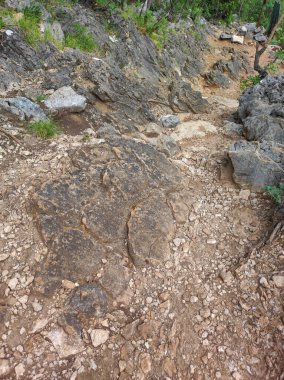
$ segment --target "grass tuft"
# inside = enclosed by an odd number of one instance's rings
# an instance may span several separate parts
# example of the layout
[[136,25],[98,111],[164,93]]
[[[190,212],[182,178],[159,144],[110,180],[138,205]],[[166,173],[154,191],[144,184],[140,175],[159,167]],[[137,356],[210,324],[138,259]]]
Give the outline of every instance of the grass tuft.
[[250,76],[246,79],[245,80],[241,80],[240,84],[240,88],[242,92],[243,91],[250,87],[251,87],[261,82],[261,77],[257,75],[255,76]]
[[265,186],[265,190],[274,201],[278,204],[280,204],[283,196],[284,194],[284,184],[280,184],[277,186]]
[[47,119],[49,120],[44,120],[33,122],[28,125],[28,128],[35,134],[39,137],[43,139],[47,139],[59,134],[59,130],[53,120]]
[[19,27],[23,30],[25,37],[26,42],[33,46],[34,46],[39,42],[41,38],[41,34],[40,30],[39,25],[41,19],[41,15],[42,15],[40,7],[36,5],[34,5],[29,7],[25,7],[23,11],[23,17],[19,19],[18,23]]
[[83,26],[79,23],[77,22],[72,25],[72,29],[68,32],[66,32],[65,37],[65,46],[68,47],[73,48],[77,48],[83,51],[89,52],[93,52],[97,47],[97,45],[91,33],[88,32],[87,28]]

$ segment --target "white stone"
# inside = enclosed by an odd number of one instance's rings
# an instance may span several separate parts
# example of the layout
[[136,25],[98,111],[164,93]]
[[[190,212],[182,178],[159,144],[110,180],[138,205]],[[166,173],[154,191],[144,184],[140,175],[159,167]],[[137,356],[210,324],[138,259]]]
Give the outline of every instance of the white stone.
[[151,304],[153,300],[153,298],[152,297],[148,297],[147,296],[146,301],[147,304]]
[[191,296],[190,298],[190,302],[193,303],[199,302],[198,301],[198,297],[194,296]]
[[35,301],[32,303],[32,304],[34,311],[37,312],[41,311],[43,307],[39,302]]
[[78,94],[69,86],[65,86],[57,90],[44,102],[45,106],[51,110],[62,111],[79,112],[83,111],[86,107],[86,98]]
[[210,238],[212,239],[208,239],[207,242],[207,244],[214,245],[217,243],[216,239]]
[[231,39],[232,42],[234,43],[243,44],[244,42],[244,36],[239,36],[233,35]]
[[18,279],[15,277],[11,279],[10,279],[8,283],[8,287],[12,290],[14,290],[16,287],[18,283]]
[[15,367],[16,377],[19,378],[23,376],[25,371],[25,366],[21,363],[19,364]]
[[90,335],[92,343],[94,347],[97,347],[101,345],[107,341],[109,337],[110,332],[108,330],[102,329],[95,329],[90,331]]
[[5,376],[8,376],[12,369],[12,368],[9,363],[9,360],[5,359],[0,359],[0,378],[5,378]]
[[67,333],[60,327],[56,327],[43,335],[48,338],[51,342],[55,348],[60,358],[67,358],[82,352],[84,350],[84,346],[82,341],[79,336],[75,334],[71,335],[67,335]]
[[261,277],[259,281],[260,285],[261,285],[266,288],[270,287],[269,286],[267,279],[265,277]]
[[13,31],[8,29],[8,30],[5,31],[6,35],[9,36],[13,35],[14,32]]
[[21,304],[26,304],[28,300],[28,295],[25,295],[23,296],[18,299]]

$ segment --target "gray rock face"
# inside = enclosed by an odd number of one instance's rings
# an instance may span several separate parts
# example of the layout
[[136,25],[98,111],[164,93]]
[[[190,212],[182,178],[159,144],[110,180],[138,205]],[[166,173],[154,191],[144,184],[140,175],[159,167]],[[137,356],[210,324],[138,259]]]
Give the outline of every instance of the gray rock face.
[[44,81],[43,86],[44,89],[54,89],[56,90],[62,87],[69,86],[71,85],[72,81],[70,77],[70,73],[69,70],[65,69],[54,73],[47,73],[46,72]]
[[208,73],[205,74],[204,77],[206,79],[207,83],[219,86],[223,88],[229,88],[230,86],[230,81],[228,77],[218,70],[213,70]]
[[247,63],[244,57],[240,54],[234,53],[231,58],[232,59],[226,60],[219,60],[213,65],[212,70],[205,74],[204,76],[206,80],[209,84],[217,85],[224,88],[228,88],[230,85],[230,79],[234,80],[238,79],[242,70],[246,70]]
[[28,99],[24,97],[16,97],[14,98],[10,98],[0,99],[0,110],[9,114],[15,115],[17,117],[21,120],[31,120],[29,119],[38,120],[44,120],[48,118],[43,111],[39,106]]
[[250,142],[244,141],[240,141],[233,145],[229,152],[235,171],[235,178],[237,182],[243,185],[250,185],[255,188],[261,189],[266,185],[277,185],[284,177],[284,157],[283,153],[284,135],[284,75],[277,77],[268,77],[261,81],[261,83],[247,90],[240,99],[240,104],[238,112],[244,126],[244,133],[246,137]]
[[45,106],[51,110],[63,112],[64,111],[75,112],[79,112],[83,111],[86,107],[86,98],[82,96],[77,94],[71,87],[67,86],[61,88],[57,90],[44,102]]
[[180,123],[180,119],[175,115],[165,115],[161,117],[160,116],[159,120],[163,127],[166,128],[174,128]]
[[176,82],[172,82],[170,89],[169,101],[173,110],[177,112],[180,111],[188,112],[199,113],[205,112],[208,106],[207,100],[202,98],[202,93],[193,90],[190,84],[182,81],[178,81]]
[[[105,142],[99,145],[69,152],[74,166],[69,175],[43,185],[42,189],[36,194],[33,204],[34,209],[38,216],[40,232],[49,249],[49,253],[44,264],[40,269],[36,278],[37,290],[50,295],[60,287],[63,278],[80,285],[72,295],[67,304],[68,310],[84,314],[103,315],[112,303],[109,297],[119,297],[125,292],[128,285],[133,265],[138,267],[157,264],[165,261],[170,253],[169,243],[175,230],[175,212],[170,205],[166,194],[177,195],[178,200],[179,189],[184,186],[181,173],[165,156],[150,145],[123,138],[114,133]],[[90,281],[101,266],[102,261],[108,261],[104,269],[104,276],[94,282]]]
[[234,168],[234,178],[237,183],[244,186],[251,185],[253,188],[262,190],[267,185],[278,185],[280,181],[284,178],[284,147],[272,142],[263,142],[261,143],[255,142],[237,141],[231,148],[229,152]]

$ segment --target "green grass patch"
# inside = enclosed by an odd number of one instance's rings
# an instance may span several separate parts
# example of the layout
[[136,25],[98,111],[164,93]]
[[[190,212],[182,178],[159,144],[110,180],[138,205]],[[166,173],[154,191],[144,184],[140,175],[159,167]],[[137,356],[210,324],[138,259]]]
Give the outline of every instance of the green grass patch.
[[41,94],[37,96],[36,99],[37,102],[42,102],[46,99],[46,95],[42,94]]
[[167,41],[169,36],[168,27],[169,23],[165,16],[159,19],[155,16],[151,10],[148,10],[141,15],[134,6],[130,5],[124,9],[121,13],[122,17],[127,20],[132,20],[139,30],[143,33],[148,35],[152,40],[155,44],[158,49],[162,49]]
[[250,76],[246,79],[245,80],[241,80],[240,84],[240,88],[242,92],[243,91],[250,87],[251,87],[259,83],[260,83],[261,79],[258,75],[254,76]]
[[46,120],[44,120],[33,122],[28,125],[28,127],[34,134],[43,139],[47,139],[59,134],[59,130],[54,121],[50,119]]
[[280,204],[284,194],[284,184],[280,184],[277,186],[265,186],[265,190],[274,201],[278,204]]
[[89,52],[93,52],[97,49],[97,45],[94,39],[92,34],[88,32],[87,28],[83,26],[79,23],[77,22],[72,25],[72,29],[68,32],[66,32],[65,37],[65,46],[68,47],[73,48],[77,48],[83,51]]
[[6,24],[2,18],[1,16],[0,19],[0,29],[4,28],[6,25]]
[[279,72],[280,68],[276,63],[272,62],[273,63],[268,64],[266,68],[267,72],[270,74],[274,74],[278,72]]
[[32,46],[36,46],[38,42],[39,42],[41,38],[41,34],[39,25],[41,18],[41,10],[39,6],[35,5],[29,7],[25,7],[23,10],[23,16],[18,22],[18,26],[23,30],[26,42]]

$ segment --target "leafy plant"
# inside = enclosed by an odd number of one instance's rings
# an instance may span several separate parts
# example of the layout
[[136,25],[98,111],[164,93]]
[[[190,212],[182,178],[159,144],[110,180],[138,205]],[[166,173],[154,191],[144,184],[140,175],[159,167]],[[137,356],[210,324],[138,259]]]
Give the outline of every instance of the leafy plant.
[[4,28],[6,25],[6,24],[2,18],[1,16],[0,19],[0,29]]
[[39,94],[36,98],[36,101],[41,102],[42,102],[46,99],[46,95],[42,94],[40,96]]
[[276,186],[265,186],[265,190],[274,201],[278,204],[280,204],[283,196],[284,194],[284,184],[280,184]]
[[50,119],[46,119],[48,120],[43,120],[34,122],[29,124],[28,127],[31,131],[39,137],[43,139],[47,139],[52,137],[58,134],[59,130],[56,125],[54,121]]
[[277,73],[280,69],[278,65],[273,62],[269,64],[268,64],[266,68],[267,72],[271,74],[273,74]]
[[241,91],[243,91],[250,87],[259,83],[260,83],[261,79],[261,77],[257,75],[255,76],[250,76],[246,79],[242,80],[241,79],[240,86]]
[[132,6],[128,6],[121,13],[122,17],[128,20],[132,20],[136,25],[141,32],[148,35],[152,40],[158,48],[162,48],[166,42],[169,34],[168,29],[168,21],[165,16],[158,19],[151,10],[147,10],[143,13],[139,12]]
[[35,46],[39,41],[41,37],[41,33],[40,30],[39,25],[41,18],[41,11],[40,7],[36,5],[33,5],[29,7],[25,7],[23,11],[23,17],[19,19],[18,23],[19,27],[23,30],[25,37],[26,42],[33,46]]
[[276,52],[275,57],[275,58],[280,60],[284,60],[284,50],[280,50]]
[[79,23],[77,22],[72,25],[72,29],[68,32],[66,33],[65,38],[65,46],[68,47],[73,48],[77,48],[83,51],[92,52],[97,49],[97,45],[94,39],[92,34],[88,32],[87,28],[83,26]]

